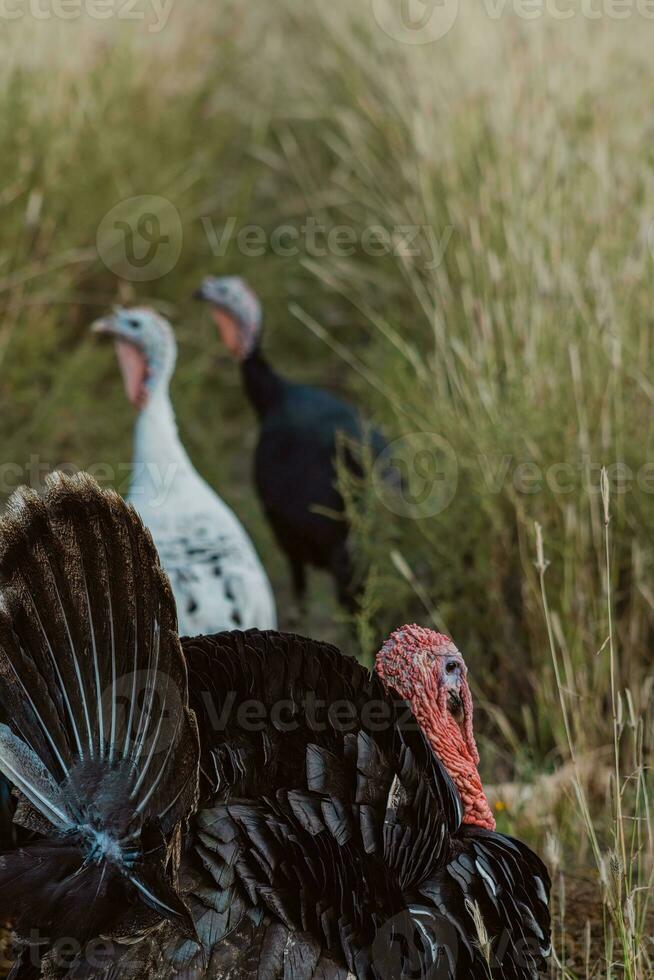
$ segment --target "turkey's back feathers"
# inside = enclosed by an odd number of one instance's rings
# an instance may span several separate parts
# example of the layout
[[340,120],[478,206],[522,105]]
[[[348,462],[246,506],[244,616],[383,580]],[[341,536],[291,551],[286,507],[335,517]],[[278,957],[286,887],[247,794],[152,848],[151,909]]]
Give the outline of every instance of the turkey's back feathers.
[[[331,647],[298,637],[252,631],[184,642],[189,665],[191,701],[203,732],[203,804],[197,819],[196,855],[204,870],[205,885],[195,892],[197,898],[222,911],[210,921],[218,943],[255,912],[283,930],[270,948],[269,977],[314,978],[322,956],[358,977],[381,976],[376,936],[407,911],[422,882],[446,861],[462,816],[456,792],[404,703],[394,703],[378,678]],[[303,952],[288,975],[289,950]],[[429,948],[422,951],[424,967],[432,961]]]

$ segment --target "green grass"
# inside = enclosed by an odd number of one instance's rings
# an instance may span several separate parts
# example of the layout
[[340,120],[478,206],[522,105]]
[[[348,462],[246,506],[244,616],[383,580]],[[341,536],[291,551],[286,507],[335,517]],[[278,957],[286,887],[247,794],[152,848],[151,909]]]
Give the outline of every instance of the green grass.
[[[643,886],[651,875],[653,827],[649,810],[654,628],[654,519],[652,333],[654,174],[649,108],[654,94],[648,24],[638,19],[489,19],[481,7],[464,9],[451,33],[435,44],[413,47],[397,43],[377,27],[368,3],[279,1],[255,6],[197,1],[176,4],[169,24],[157,35],[127,23],[9,24],[0,36],[0,443],[3,459],[24,470],[33,455],[47,466],[108,464],[124,486],[133,417],[124,400],[112,352],[87,334],[88,323],[115,300],[153,302],[174,318],[181,346],[173,394],[184,440],[199,468],[241,514],[270,570],[285,621],[290,601],[286,572],[252,492],[249,459],[256,429],[235,368],[222,352],[207,317],[188,297],[206,271],[243,273],[259,291],[266,309],[266,345],[281,371],[349,395],[398,440],[411,492],[432,501],[446,444],[457,461],[456,492],[446,508],[423,518],[393,512],[370,480],[344,483],[366,595],[356,642],[339,620],[329,583],[320,576],[305,630],[369,657],[389,629],[413,619],[449,630],[467,657],[475,683],[486,782],[522,789],[502,802],[501,823],[542,846],[547,836],[580,866],[593,866],[622,850],[619,899],[605,886],[607,956],[575,967],[579,976],[646,976]],[[152,283],[127,283],[99,261],[95,241],[101,220],[118,202],[139,194],[160,194],[178,208],[183,226],[183,250],[174,270]],[[231,217],[239,228],[255,223],[269,236],[282,225],[346,226],[354,254],[315,254],[306,239],[295,255],[245,255],[233,241],[224,256],[213,255],[202,217],[219,232]],[[416,252],[374,255],[365,235],[376,226],[398,236],[403,226],[417,226]],[[609,467],[611,522],[607,561],[600,467]],[[539,562],[535,525],[542,527],[548,571]],[[573,766],[556,793],[538,789]],[[616,466],[641,476],[620,487]],[[636,925],[623,910],[630,894],[637,905]],[[544,615],[541,574],[546,584],[548,616]]]

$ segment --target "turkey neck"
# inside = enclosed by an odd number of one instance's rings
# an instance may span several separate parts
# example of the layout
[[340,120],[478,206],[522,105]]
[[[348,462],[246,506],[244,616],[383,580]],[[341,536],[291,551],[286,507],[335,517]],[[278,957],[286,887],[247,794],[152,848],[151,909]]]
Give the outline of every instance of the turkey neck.
[[259,417],[262,418],[268,412],[281,403],[286,383],[272,368],[258,347],[248,357],[243,360],[241,367],[244,384],[248,397]]
[[197,475],[180,440],[174,411],[167,389],[159,389],[152,393],[145,408],[140,412],[135,429],[132,481],[129,498],[138,506],[154,506],[166,489]]

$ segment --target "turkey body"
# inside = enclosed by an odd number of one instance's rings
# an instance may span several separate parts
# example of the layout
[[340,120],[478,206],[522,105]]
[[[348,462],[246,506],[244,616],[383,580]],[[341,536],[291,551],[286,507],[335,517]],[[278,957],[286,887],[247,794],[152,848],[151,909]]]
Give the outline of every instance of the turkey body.
[[[378,679],[332,647],[292,635],[252,631],[184,641],[190,697],[202,734],[202,792],[182,866],[183,898],[192,913],[199,942],[185,941],[172,927],[120,958],[120,968],[128,977],[148,963],[146,976],[163,980],[175,976],[237,980],[408,980],[415,977],[471,980],[525,980],[538,977],[549,949],[548,874],[539,859],[521,843],[505,836],[461,823],[462,813],[456,790],[403,702],[393,700]],[[481,954],[470,905],[475,902],[496,948],[490,966]]]
[[[296,636],[253,631],[185,641],[191,699],[202,733],[203,800],[196,826],[195,854],[187,858],[196,878],[188,896],[197,922],[207,921],[207,938],[217,926],[210,908],[225,909],[218,931],[230,936],[229,953],[217,942],[218,976],[243,977],[339,978],[488,977],[488,967],[478,949],[469,903],[477,902],[490,934],[504,942],[493,978],[536,978],[549,944],[548,875],[540,860],[518,841],[464,824],[457,792],[405,704],[387,692],[380,680],[333,647]],[[257,945],[256,970],[250,960],[252,941]],[[260,924],[253,934],[252,914]]]
[[196,471],[180,441],[171,405],[166,394],[157,396],[141,413],[137,422],[134,455],[133,477],[128,499],[134,505],[152,534],[164,567],[171,581],[177,604],[180,633],[190,636],[224,629],[253,627],[268,628],[276,626],[275,604],[270,584],[250,538],[234,513]]
[[[255,458],[255,482],[261,502],[279,544],[289,560],[296,595],[301,598],[306,590],[306,566],[328,570],[333,575],[339,600],[346,608],[355,609],[357,592],[348,544],[350,529],[344,513],[344,503],[337,486],[336,462],[340,440],[344,438],[361,446],[368,438],[375,457],[383,451],[386,444],[381,434],[374,429],[367,433],[360,417],[353,408],[325,391],[309,386],[291,383],[277,375],[259,352],[255,351],[242,366],[245,388],[260,420],[260,433]],[[359,464],[344,446],[345,460],[354,472],[360,473]]]

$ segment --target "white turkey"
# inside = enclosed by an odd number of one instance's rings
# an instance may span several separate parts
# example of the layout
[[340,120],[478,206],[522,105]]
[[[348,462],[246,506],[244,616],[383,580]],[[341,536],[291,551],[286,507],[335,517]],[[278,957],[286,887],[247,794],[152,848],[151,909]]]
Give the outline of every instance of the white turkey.
[[113,337],[127,396],[139,413],[135,429],[132,480],[128,498],[151,531],[165,569],[171,579],[177,607],[181,635],[205,634],[236,628],[275,628],[276,614],[272,589],[252,542],[235,514],[196,471],[179,437],[169,388],[176,364],[177,350],[174,333],[169,322],[151,308],[120,309],[92,324],[94,332]]

